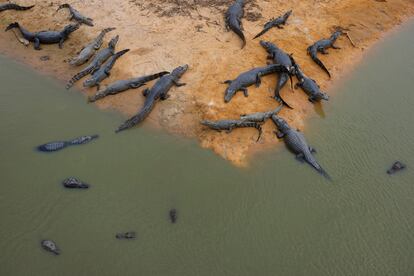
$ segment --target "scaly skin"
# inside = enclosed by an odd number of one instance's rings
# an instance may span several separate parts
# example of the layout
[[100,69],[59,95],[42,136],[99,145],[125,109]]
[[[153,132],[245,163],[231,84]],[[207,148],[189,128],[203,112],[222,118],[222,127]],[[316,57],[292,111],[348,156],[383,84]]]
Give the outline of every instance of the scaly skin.
[[262,123],[266,122],[271,116],[276,115],[280,112],[283,107],[283,104],[282,104],[275,109],[267,112],[258,112],[250,114],[244,114],[240,116],[240,119],[244,121],[246,121]]
[[[272,60],[274,63],[283,65],[289,68],[293,67],[292,66],[292,63],[290,58],[289,55],[279,48],[274,44],[270,42],[262,41],[260,41],[260,45],[268,52],[268,56],[267,58]],[[280,93],[281,90],[289,79],[289,74],[284,72],[283,72],[279,74],[279,77],[276,88],[275,87],[274,97],[277,101],[282,103],[286,105],[287,107],[292,108],[290,105],[281,98]]]
[[79,53],[77,57],[73,58],[70,62],[70,64],[75,66],[79,66],[87,62],[94,55],[97,50],[99,50],[103,43],[103,39],[106,34],[107,33],[111,31],[115,30],[115,28],[107,28],[103,30],[102,30],[100,34],[90,43],[83,48],[82,49]]
[[0,4],[0,12],[7,10],[14,10],[21,11],[28,10],[34,7],[36,5],[26,6],[22,6],[12,3],[2,3],[4,4]]
[[126,121],[116,130],[117,133],[124,130],[131,128],[136,125],[140,123],[149,115],[156,103],[160,99],[165,100],[169,97],[168,93],[172,86],[182,86],[186,84],[177,82],[188,69],[188,65],[184,65],[178,67],[173,70],[170,74],[162,76],[154,85],[151,89],[144,89],[143,94],[146,98],[144,105],[140,111],[137,114]]
[[32,33],[20,26],[19,23],[16,22],[9,25],[5,30],[6,31],[16,28],[19,30],[24,38],[25,39],[31,42],[34,42],[34,49],[41,51],[40,44],[59,44],[59,48],[62,48],[65,40],[67,40],[70,34],[75,31],[79,28],[79,24],[72,24],[68,25],[61,31],[43,31]]
[[327,49],[330,48],[336,49],[340,49],[341,48],[334,45],[334,44],[340,35],[344,33],[340,30],[338,30],[333,33],[329,39],[323,39],[316,42],[312,45],[307,48],[307,53],[311,56],[312,60],[316,63],[328,74],[329,78],[331,78],[331,75],[329,71],[323,63],[321,62],[317,56],[318,51],[319,52],[326,55],[328,54]]
[[285,25],[288,19],[292,12],[292,10],[287,11],[284,15],[280,16],[275,19],[271,19],[269,22],[265,23],[264,28],[260,33],[256,35],[253,39],[255,39],[266,33],[269,30],[274,27],[276,27],[280,29],[283,29],[283,26],[281,25]]
[[226,90],[224,100],[227,104],[238,91],[243,91],[245,97],[248,97],[248,92],[247,87],[256,83],[256,87],[259,87],[261,83],[260,77],[268,74],[285,72],[289,74],[291,67],[287,68],[286,66],[278,64],[272,64],[267,66],[255,68],[241,74],[237,78],[233,80],[226,80],[224,83],[230,84]]
[[93,135],[89,136],[82,136],[69,141],[63,141],[51,142],[41,145],[37,147],[38,150],[44,152],[50,152],[57,151],[72,145],[78,145],[85,144],[99,137],[98,135]]
[[233,129],[238,128],[244,128],[249,127],[256,128],[259,132],[259,134],[257,140],[259,142],[262,132],[261,124],[254,122],[242,120],[224,120],[214,121],[204,120],[200,122],[201,124],[219,132],[223,131],[224,130],[228,133],[230,133]]
[[312,153],[316,151],[310,147],[307,143],[302,133],[297,130],[292,129],[283,118],[272,114],[272,120],[278,128],[277,136],[279,139],[283,138],[285,143],[290,150],[295,154],[298,160],[307,162],[309,164],[321,174],[330,180],[330,176],[327,173],[318,163]]
[[110,76],[110,72],[113,67],[118,59],[129,51],[129,49],[126,49],[114,54],[100,69],[93,73],[91,78],[85,81],[83,85],[85,87],[90,87],[97,86],[98,91],[100,88],[100,83],[105,79]]
[[57,10],[58,11],[61,9],[65,8],[69,9],[69,11],[71,15],[70,20],[74,20],[78,22],[80,24],[84,24],[90,26],[94,26],[93,21],[93,19],[87,17],[82,15],[80,12],[75,9],[69,4],[63,4],[59,6]]
[[94,95],[88,98],[89,103],[90,102],[94,102],[105,97],[109,95],[114,95],[125,91],[131,89],[136,89],[144,85],[148,82],[154,80],[163,76],[167,74],[169,74],[169,72],[165,71],[159,73],[151,75],[144,76],[125,80],[120,80],[113,83],[107,86],[104,90],[100,91],[99,91]]
[[329,96],[325,93],[321,91],[319,86],[316,82],[316,81],[306,76],[301,69],[292,56],[291,57],[291,58],[293,65],[295,69],[295,75],[299,81],[295,86],[295,90],[299,87],[309,95],[309,96],[308,100],[313,103],[318,102],[323,99],[324,100],[328,101],[329,100]]
[[119,37],[120,36],[115,36],[109,43],[107,48],[101,50],[96,54],[94,58],[86,68],[85,68],[80,72],[74,76],[69,81],[66,86],[66,89],[70,89],[74,84],[76,82],[82,78],[87,75],[95,72],[100,69],[101,65],[109,58],[113,55],[114,55],[116,45],[118,41]]
[[241,20],[244,15],[244,4],[245,6],[244,0],[236,0],[228,9],[225,14],[225,20],[226,28],[231,30],[239,36],[243,43],[241,48],[243,49],[244,48],[246,44],[246,40],[244,35],[242,31],[243,29]]

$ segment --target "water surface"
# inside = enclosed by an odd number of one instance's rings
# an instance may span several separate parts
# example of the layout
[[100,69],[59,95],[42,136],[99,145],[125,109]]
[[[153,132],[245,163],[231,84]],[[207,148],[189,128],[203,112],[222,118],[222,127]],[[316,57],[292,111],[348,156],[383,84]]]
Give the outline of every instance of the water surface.
[[[330,184],[308,166],[299,163],[283,148],[261,154],[253,161],[251,169],[238,169],[206,150],[200,149],[195,141],[174,137],[142,126],[116,135],[113,131],[124,120],[120,115],[100,111],[85,103],[85,98],[77,92],[69,92],[56,83],[0,56],[0,117],[0,173],[2,177],[0,188],[0,275],[263,275],[414,275],[414,169],[414,126],[412,85],[414,77],[414,24],[409,24],[401,33],[393,35],[369,55],[368,59],[324,106],[325,118],[312,117],[305,132],[308,141],[318,150],[317,158],[334,179]],[[69,148],[53,154],[44,154],[34,151],[35,146],[52,140],[67,139],[94,133],[101,134],[99,139],[87,145]],[[84,191],[65,190],[59,183],[68,176],[75,176],[91,184],[91,189]],[[42,250],[39,244],[45,238],[56,240],[63,254],[57,257]],[[396,158],[408,164],[408,170],[390,177],[384,172]],[[139,237],[133,241],[119,241],[113,236],[118,232],[135,230]],[[178,209],[178,222],[173,225],[167,220],[170,207]]]

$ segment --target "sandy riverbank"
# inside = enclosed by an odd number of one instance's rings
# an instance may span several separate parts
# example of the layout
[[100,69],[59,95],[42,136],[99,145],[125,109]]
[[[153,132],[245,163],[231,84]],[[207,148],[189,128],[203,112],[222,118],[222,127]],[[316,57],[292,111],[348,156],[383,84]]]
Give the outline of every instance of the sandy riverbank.
[[[237,118],[242,113],[271,110],[278,104],[269,97],[273,92],[276,80],[273,76],[264,77],[260,88],[250,87],[248,99],[240,93],[227,105],[223,100],[223,94],[226,87],[221,81],[235,78],[238,74],[254,67],[266,64],[266,54],[256,40],[251,40],[269,18],[279,15],[292,8],[293,13],[284,29],[271,29],[261,39],[272,41],[289,53],[294,53],[296,59],[307,74],[317,80],[323,89],[332,95],[333,91],[328,89],[362,59],[365,51],[387,32],[414,14],[414,1],[410,0],[331,0],[287,1],[257,0],[246,5],[247,15],[243,22],[248,43],[245,49],[240,50],[240,41],[233,33],[224,31],[223,12],[231,1],[221,0],[131,1],[127,0],[113,1],[92,0],[87,3],[76,1],[72,3],[79,11],[95,19],[95,28],[83,26],[73,34],[61,50],[55,45],[42,45],[43,51],[34,51],[32,45],[26,48],[16,40],[12,32],[0,32],[0,52],[21,61],[46,74],[52,75],[62,81],[67,80],[81,68],[69,67],[67,60],[76,54],[80,47],[96,36],[103,27],[117,27],[111,35],[120,34],[119,50],[130,47],[130,52],[119,60],[106,84],[117,80],[170,69],[185,63],[190,64],[190,70],[182,79],[188,86],[172,89],[170,99],[159,103],[145,124],[151,124],[175,134],[198,138],[203,147],[210,148],[220,155],[238,165],[246,165],[251,154],[279,143],[273,134],[274,124],[268,121],[264,127],[264,135],[260,142],[256,143],[257,131],[253,129],[234,130],[231,134],[219,133],[205,129],[198,124],[201,119],[220,119]],[[4,29],[9,23],[17,21],[30,30],[59,29],[68,23],[68,11],[56,11],[57,6],[66,1],[50,1],[37,0],[34,10],[22,12],[8,11],[0,13],[0,27]],[[357,47],[353,48],[346,38],[340,38],[338,43],[342,50],[330,50],[330,55],[320,57],[334,75],[331,81],[324,72],[312,62],[306,53],[307,46],[320,39],[329,36],[335,26],[347,27]],[[303,129],[306,117],[315,114],[315,107],[307,101],[307,96],[298,89],[293,94],[287,86],[282,92],[283,97],[296,109],[284,109],[281,114],[294,126]],[[106,98],[96,103],[102,109],[110,108],[124,113],[126,117],[136,113],[144,100],[139,89]],[[94,94],[95,89],[82,90],[88,95]],[[47,55],[51,59],[41,62],[40,57]],[[29,4],[34,1],[22,0],[18,4]],[[78,82],[77,87],[81,88],[82,82]]]

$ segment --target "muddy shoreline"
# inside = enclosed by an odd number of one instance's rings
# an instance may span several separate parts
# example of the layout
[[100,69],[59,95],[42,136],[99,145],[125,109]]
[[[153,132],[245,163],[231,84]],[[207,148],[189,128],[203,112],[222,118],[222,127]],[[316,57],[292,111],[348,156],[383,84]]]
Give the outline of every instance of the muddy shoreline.
[[[108,1],[93,0],[86,4],[74,1],[75,7],[95,20],[95,28],[83,27],[72,35],[61,50],[55,45],[42,45],[43,50],[35,51],[32,44],[27,48],[18,42],[12,32],[0,32],[0,53],[11,57],[28,65],[41,73],[52,75],[63,83],[80,69],[69,66],[68,61],[85,44],[97,35],[103,27],[117,27],[111,35],[120,34],[120,42],[117,49],[131,48],[131,52],[121,59],[103,85],[122,79],[168,70],[185,63],[190,64],[190,70],[181,80],[189,85],[172,89],[170,99],[159,103],[145,124],[162,128],[173,134],[197,138],[203,147],[212,149],[218,154],[239,166],[246,166],[251,155],[274,146],[278,143],[273,133],[274,127],[270,121],[265,124],[263,138],[256,144],[257,131],[253,129],[240,129],[228,134],[207,130],[198,124],[201,119],[220,119],[237,118],[241,114],[273,109],[278,104],[271,98],[276,80],[273,76],[264,77],[260,88],[250,87],[248,99],[239,92],[228,105],[223,102],[223,94],[226,87],[221,81],[235,78],[238,74],[251,68],[266,64],[266,53],[253,37],[267,20],[293,8],[293,13],[284,29],[272,29],[261,38],[275,43],[289,53],[293,53],[307,75],[315,79],[330,96],[334,94],[333,86],[344,78],[363,58],[368,49],[389,31],[414,15],[414,1],[397,0],[384,2],[372,0],[318,1],[293,1],[283,4],[273,0],[253,2],[248,12],[257,15],[243,21],[247,40],[247,47],[240,51],[240,41],[233,33],[225,31],[222,14],[226,1],[217,1],[217,6],[200,5],[195,9],[183,10],[186,6],[175,7],[175,1],[153,2],[153,6],[140,6],[133,1],[119,1],[115,4]],[[69,23],[67,11],[56,12],[56,7],[66,1],[56,1],[51,5],[48,1],[38,0],[33,10],[22,12],[7,11],[0,14],[0,27],[4,29],[9,23],[17,21],[30,30],[59,29]],[[340,38],[338,44],[342,50],[329,50],[330,55],[320,57],[334,76],[331,81],[311,60],[306,53],[306,47],[315,41],[329,36],[335,25],[347,28],[357,47],[353,47],[346,38]],[[299,130],[305,127],[306,117],[317,116],[317,110],[330,103],[328,102],[316,107],[309,103],[305,94],[300,90],[290,91],[290,87],[285,87],[281,95],[293,106],[295,110],[284,109],[280,114]],[[116,110],[130,117],[143,104],[142,89],[126,91],[116,96],[108,97],[96,103],[99,108]],[[95,89],[81,89],[82,81],[75,86],[87,96],[94,94]],[[40,61],[41,56],[49,56],[50,60]],[[166,15],[159,14],[160,9],[171,13]],[[18,3],[23,5],[32,3],[26,0]]]

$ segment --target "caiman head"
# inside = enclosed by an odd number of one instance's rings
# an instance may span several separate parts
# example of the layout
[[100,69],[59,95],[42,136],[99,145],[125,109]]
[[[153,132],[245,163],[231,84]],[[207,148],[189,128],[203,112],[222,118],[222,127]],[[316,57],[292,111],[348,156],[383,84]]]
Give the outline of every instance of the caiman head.
[[231,85],[225,90],[225,94],[224,99],[225,103],[231,102],[230,101],[237,91],[233,88],[232,89]]
[[115,48],[117,44],[119,39],[119,35],[116,36],[110,40],[109,44],[108,42],[108,47],[113,49]]
[[292,13],[292,10],[290,10],[283,15],[283,20],[284,18],[285,22]]
[[201,124],[205,126],[210,127],[214,125],[214,122],[212,121],[207,120],[204,120],[200,121],[200,125]]
[[186,64],[181,66],[180,66],[174,69],[171,73],[172,77],[173,76],[177,79],[178,79],[188,70],[189,66]]
[[290,129],[290,127],[286,121],[282,118],[276,115],[272,115],[271,119],[275,124],[280,132],[284,133]]
[[73,32],[77,30],[78,28],[79,30],[80,24],[70,24],[66,26],[65,26],[63,30],[63,33],[66,35],[68,35]]
[[274,46],[271,42],[263,41],[264,40],[260,41],[260,45],[264,48],[267,50],[265,51],[271,52],[271,51]]
[[318,93],[317,97],[319,97],[319,98],[324,100],[327,101],[329,100],[329,96],[325,93],[323,92],[319,92],[321,93]]

